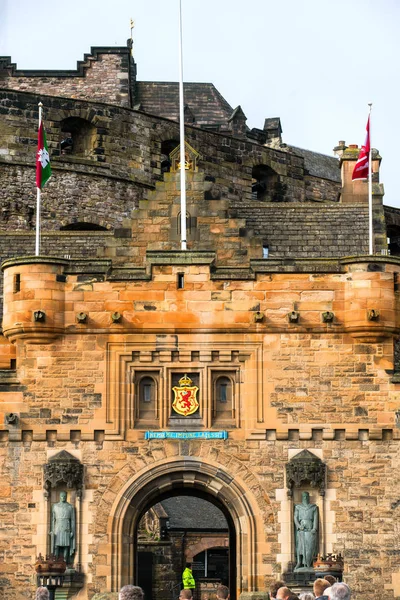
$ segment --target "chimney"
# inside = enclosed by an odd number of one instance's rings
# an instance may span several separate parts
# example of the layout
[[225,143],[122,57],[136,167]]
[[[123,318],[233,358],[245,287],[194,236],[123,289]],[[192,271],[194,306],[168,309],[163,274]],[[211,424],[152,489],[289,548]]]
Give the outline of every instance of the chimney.
[[246,136],[246,124],[247,118],[242,110],[240,104],[233,112],[228,120],[229,128],[232,132],[233,135],[240,136]]
[[[359,155],[360,149],[357,144],[350,144],[347,148],[344,142],[340,141],[337,147],[334,148],[334,152],[340,159],[342,186],[340,197],[341,203],[353,203],[368,204],[368,182],[360,180],[352,182],[352,177],[353,171]],[[373,198],[380,198],[381,203],[384,194],[383,185],[379,184],[379,172],[381,157],[378,150],[372,148],[372,171],[373,193]]]

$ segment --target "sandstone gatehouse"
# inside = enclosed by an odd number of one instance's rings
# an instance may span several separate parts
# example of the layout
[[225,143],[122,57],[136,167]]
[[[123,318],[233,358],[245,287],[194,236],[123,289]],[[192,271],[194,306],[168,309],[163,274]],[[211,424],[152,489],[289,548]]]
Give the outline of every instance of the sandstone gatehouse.
[[[271,581],[282,577],[300,588],[309,585],[311,573],[296,569],[295,507],[308,497],[318,518],[317,545],[320,563],[341,573],[360,599],[400,598],[400,453],[400,363],[396,345],[399,334],[400,210],[384,206],[377,149],[373,154],[373,202],[374,254],[369,256],[367,183],[350,181],[359,149],[340,141],[331,157],[283,143],[280,118],[266,118],[262,129],[248,128],[242,107],[232,108],[212,84],[185,83],[188,250],[180,251],[180,212],[178,84],[137,81],[135,63],[128,47],[96,47],[79,62],[76,71],[20,71],[8,56],[0,58],[0,242],[4,287],[0,355],[0,584],[5,600],[31,597],[36,585],[35,561],[68,544],[61,532],[62,513],[74,533],[75,554],[55,597],[87,599],[100,592],[116,592],[125,583],[140,582],[139,550],[157,549],[156,558],[182,553],[180,560],[190,560],[212,548],[227,549],[228,581],[233,598],[260,599]],[[168,500],[191,497],[212,503],[224,517],[224,524],[215,524],[202,538],[187,529],[191,541],[183,548],[167,522]],[[34,257],[35,167],[38,104],[42,101],[53,174],[43,191],[41,253]],[[165,577],[171,585],[153,591],[153,600],[171,600],[176,581],[155,559],[153,577]],[[147,518],[160,529],[150,541],[142,541]],[[189,415],[176,411],[176,399],[195,402]]]

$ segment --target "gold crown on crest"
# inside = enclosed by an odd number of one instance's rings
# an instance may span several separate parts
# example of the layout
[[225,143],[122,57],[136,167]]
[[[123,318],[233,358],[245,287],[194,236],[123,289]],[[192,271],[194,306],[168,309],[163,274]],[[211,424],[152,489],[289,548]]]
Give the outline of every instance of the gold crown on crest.
[[192,382],[192,380],[185,374],[179,381],[180,388],[181,387],[187,387],[191,386]]

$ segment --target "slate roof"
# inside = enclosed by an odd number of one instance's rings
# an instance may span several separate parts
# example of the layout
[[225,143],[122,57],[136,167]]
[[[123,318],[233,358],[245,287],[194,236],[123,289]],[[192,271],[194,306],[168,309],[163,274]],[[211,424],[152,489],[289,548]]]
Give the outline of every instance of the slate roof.
[[319,177],[340,183],[341,183],[341,176],[339,159],[335,157],[304,149],[289,145],[288,148],[294,153],[304,157],[305,168],[311,176]]
[[[226,125],[234,110],[218,91],[212,83],[184,83],[184,102],[190,109],[195,118],[195,125]],[[177,82],[164,82],[140,81],[136,83],[135,104],[144,112],[169,119],[178,120],[179,114],[179,90]]]
[[368,253],[368,206],[359,204],[319,203],[310,202],[298,203],[268,203],[257,201],[249,201],[245,203],[231,203],[231,215],[246,219],[246,225],[247,235],[261,236],[264,244],[268,245],[270,258],[328,258],[341,257]]
[[189,529],[216,530],[228,530],[228,524],[222,512],[216,506],[209,502],[200,498],[193,496],[177,496],[162,501],[161,503],[169,518],[169,525],[171,529]]

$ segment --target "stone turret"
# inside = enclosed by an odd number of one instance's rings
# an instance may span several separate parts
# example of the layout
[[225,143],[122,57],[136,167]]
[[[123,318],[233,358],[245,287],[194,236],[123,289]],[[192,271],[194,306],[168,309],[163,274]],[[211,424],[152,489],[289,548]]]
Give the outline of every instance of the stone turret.
[[64,295],[65,277],[63,273],[64,267],[70,261],[59,258],[43,257],[34,257],[13,258],[1,264],[4,272],[4,302],[3,333],[12,343],[21,338],[28,343],[39,344],[50,343],[64,333]]

